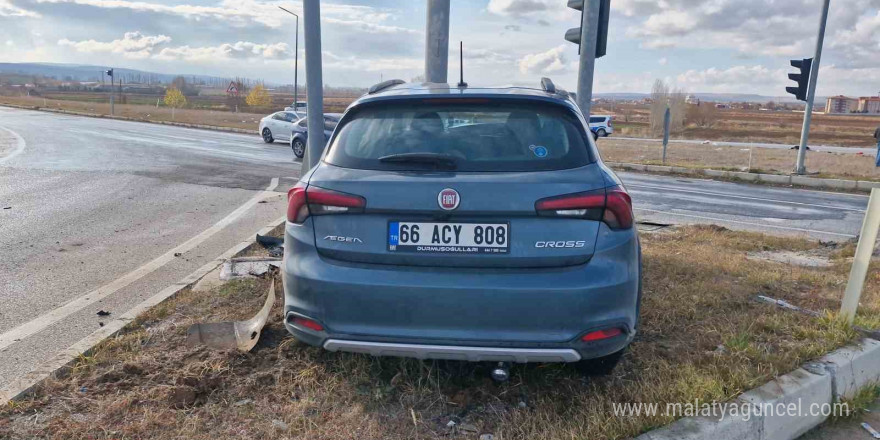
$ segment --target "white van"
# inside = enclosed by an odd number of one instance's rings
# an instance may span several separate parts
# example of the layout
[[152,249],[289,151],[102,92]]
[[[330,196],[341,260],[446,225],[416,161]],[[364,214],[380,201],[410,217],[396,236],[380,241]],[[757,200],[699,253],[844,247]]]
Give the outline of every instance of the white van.
[[589,124],[591,131],[593,131],[597,137],[606,137],[613,134],[612,120],[612,116],[606,115],[591,115],[589,119]]

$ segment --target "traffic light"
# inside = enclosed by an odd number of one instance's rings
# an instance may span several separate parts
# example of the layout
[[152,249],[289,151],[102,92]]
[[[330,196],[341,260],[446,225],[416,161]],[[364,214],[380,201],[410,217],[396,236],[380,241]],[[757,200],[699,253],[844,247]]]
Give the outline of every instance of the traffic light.
[[787,92],[795,95],[796,99],[803,101],[806,101],[807,90],[810,79],[811,68],[812,64],[812,58],[797,60],[791,60],[791,65],[794,67],[799,68],[800,73],[793,73],[788,75],[789,78],[797,83],[797,87],[786,87]]
[[581,11],[582,16],[581,21],[581,26],[567,30],[565,34],[565,39],[580,46],[583,22],[584,6],[585,1],[599,1],[599,20],[597,32],[597,40],[595,57],[599,58],[606,55],[608,26],[610,10],[610,0],[568,0],[567,7]]
[[108,70],[107,69],[106,74],[112,78],[114,75],[114,71],[112,68]]

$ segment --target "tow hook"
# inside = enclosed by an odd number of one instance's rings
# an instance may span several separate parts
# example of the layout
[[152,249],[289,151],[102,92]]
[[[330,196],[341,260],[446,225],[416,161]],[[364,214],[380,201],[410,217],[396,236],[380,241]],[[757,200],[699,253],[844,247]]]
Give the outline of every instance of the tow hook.
[[510,369],[510,362],[498,362],[497,366],[494,367],[490,373],[493,380],[500,383],[505,382],[510,378],[509,367]]

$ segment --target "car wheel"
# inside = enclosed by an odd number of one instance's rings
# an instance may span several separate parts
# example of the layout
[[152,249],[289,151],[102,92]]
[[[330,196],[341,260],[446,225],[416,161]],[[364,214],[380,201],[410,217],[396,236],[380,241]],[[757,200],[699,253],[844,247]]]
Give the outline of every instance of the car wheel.
[[273,143],[274,139],[270,129],[266,128],[264,128],[262,132],[262,137],[264,142],[267,143]]
[[599,129],[596,134],[597,134],[598,137],[607,137],[608,135],[605,129]]
[[305,147],[306,147],[303,141],[297,138],[292,141],[291,146],[293,152],[296,157],[301,159],[304,157]]
[[626,348],[609,355],[593,359],[579,361],[577,364],[578,369],[584,374],[590,376],[603,376],[611,374],[624,355]]

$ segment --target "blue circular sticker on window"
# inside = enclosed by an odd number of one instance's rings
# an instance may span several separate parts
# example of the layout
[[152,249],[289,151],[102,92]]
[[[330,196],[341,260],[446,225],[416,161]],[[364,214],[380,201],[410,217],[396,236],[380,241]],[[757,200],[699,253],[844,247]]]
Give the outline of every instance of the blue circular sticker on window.
[[542,158],[546,157],[549,153],[546,147],[542,146],[530,145],[529,148],[533,153],[536,157]]

